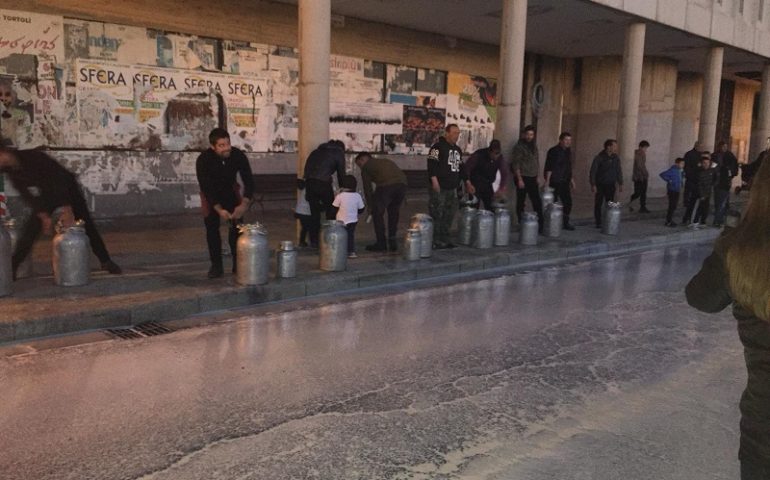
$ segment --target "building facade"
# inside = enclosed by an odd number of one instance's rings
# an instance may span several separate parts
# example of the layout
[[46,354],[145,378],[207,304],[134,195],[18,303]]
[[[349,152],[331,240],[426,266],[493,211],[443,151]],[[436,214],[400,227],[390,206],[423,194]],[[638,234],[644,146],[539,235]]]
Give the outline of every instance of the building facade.
[[[221,125],[230,131],[234,144],[247,152],[255,174],[294,175],[311,148],[328,138],[342,138],[349,152],[374,151],[394,159],[407,170],[424,170],[426,149],[448,123],[458,123],[462,130],[461,145],[468,154],[498,136],[509,150],[523,124],[536,124],[542,155],[564,129],[573,133],[577,184],[587,190],[587,168],[606,138],[618,138],[628,178],[633,151],[638,141],[649,140],[648,167],[653,176],[700,139],[710,151],[717,140],[726,140],[741,161],[753,161],[770,134],[767,91],[770,54],[770,15],[764,0],[483,0],[456,3],[437,0],[336,2],[332,0],[184,2],[128,0],[110,5],[86,0],[25,0],[0,3],[0,129],[5,140],[22,148],[43,147],[79,175],[96,216],[181,213],[199,207],[194,163],[210,129]],[[652,181],[651,194],[663,194],[665,186]],[[12,209],[15,196],[6,184]]]

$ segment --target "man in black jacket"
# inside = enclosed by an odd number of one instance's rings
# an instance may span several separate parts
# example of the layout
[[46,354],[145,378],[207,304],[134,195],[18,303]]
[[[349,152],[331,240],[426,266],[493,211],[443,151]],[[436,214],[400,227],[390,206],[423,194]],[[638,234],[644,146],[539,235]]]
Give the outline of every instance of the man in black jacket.
[[0,146],[0,173],[5,173],[21,196],[32,208],[33,213],[25,225],[16,247],[12,260],[13,275],[15,279],[17,269],[31,251],[34,242],[41,232],[49,234],[53,231],[52,217],[58,212],[60,221],[64,227],[73,225],[76,220],[83,220],[92,250],[101,262],[102,268],[112,274],[122,274],[121,268],[112,261],[104,243],[96,228],[88,210],[85,199],[75,176],[46,154],[38,150],[13,150]]
[[[684,158],[685,162],[684,169],[685,184],[683,198],[683,203],[685,206],[694,205],[698,198],[697,187],[701,159],[702,143],[696,142],[693,149],[685,153]],[[684,226],[691,221],[686,209],[682,222]],[[689,213],[692,213],[691,208]]]
[[[236,272],[238,226],[249,206],[254,192],[254,182],[248,159],[240,149],[231,146],[229,134],[225,129],[215,128],[209,133],[210,148],[199,155],[195,165],[202,198],[202,207],[208,247],[211,263],[211,267],[208,273],[208,278],[217,278],[223,275],[221,240],[219,229],[221,220],[230,222],[228,238],[233,260],[232,272]],[[244,187],[243,197],[240,194],[237,179],[239,173]]]
[[717,151],[712,156],[712,162],[716,164],[716,168],[718,169],[717,182],[714,188],[714,226],[721,227],[724,222],[725,216],[730,207],[729,197],[733,179],[738,173],[738,161],[734,154],[728,149],[727,142],[721,140],[717,146]]
[[339,185],[346,172],[345,166],[344,143],[338,140],[330,140],[329,142],[322,144],[309,155],[304,167],[304,179],[306,183],[306,199],[310,205],[311,215],[311,223],[309,231],[311,247],[318,248],[322,212],[325,212],[325,218],[330,221],[336,217],[336,210],[333,206],[334,196],[332,177],[336,172],[338,185]]
[[620,159],[617,154],[618,146],[617,141],[613,139],[609,139],[604,142],[604,149],[594,159],[591,166],[589,180],[591,185],[592,191],[595,195],[594,214],[596,227],[600,229],[602,218],[602,207],[606,201],[614,201],[617,187],[617,191],[622,192],[623,178]]
[[572,207],[572,198],[571,194],[575,187],[575,183],[572,174],[571,142],[572,138],[570,132],[562,132],[559,137],[559,143],[555,146],[548,150],[545,163],[544,173],[546,185],[550,186],[554,191],[554,201],[562,202],[563,208],[563,228],[570,231],[576,229],[570,224],[569,220]]
[[[482,203],[486,210],[493,211],[493,201],[496,196],[501,196],[505,194],[508,182],[508,172],[505,166],[505,161],[502,155],[500,140],[493,139],[488,147],[475,151],[464,164],[467,180],[465,180],[466,191],[472,195],[476,195]],[[499,171],[500,177],[499,189],[495,193],[493,185]]]
[[450,240],[450,229],[458,206],[457,189],[460,185],[461,179],[465,180],[465,173],[462,161],[462,152],[456,144],[460,133],[459,127],[455,124],[448,124],[445,129],[445,135],[435,144],[431,147],[427,160],[427,168],[430,182],[429,201],[429,212],[434,221],[434,248],[439,249],[451,248],[455,246]]

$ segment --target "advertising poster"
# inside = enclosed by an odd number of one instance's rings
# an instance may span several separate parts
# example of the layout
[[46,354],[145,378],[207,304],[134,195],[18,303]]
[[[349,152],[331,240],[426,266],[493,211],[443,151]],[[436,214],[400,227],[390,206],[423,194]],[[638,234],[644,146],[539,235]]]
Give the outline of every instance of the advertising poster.
[[403,133],[396,135],[386,135],[385,140],[385,151],[389,153],[410,154],[427,154],[430,148],[444,132],[446,111],[442,109],[418,106],[403,105]]
[[458,144],[464,151],[469,152],[488,146],[493,137],[496,112],[496,80],[483,77],[449,72],[447,82],[446,117],[446,124],[457,123],[461,130],[461,135]]
[[41,56],[64,62],[63,17],[57,16],[0,9],[0,59],[7,57],[12,54],[20,54]]

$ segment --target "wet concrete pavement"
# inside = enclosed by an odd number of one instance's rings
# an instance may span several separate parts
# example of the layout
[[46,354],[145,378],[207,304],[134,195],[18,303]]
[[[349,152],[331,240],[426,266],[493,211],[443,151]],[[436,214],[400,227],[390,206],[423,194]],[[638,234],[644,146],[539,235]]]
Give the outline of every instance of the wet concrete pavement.
[[731,314],[705,315],[688,308],[681,289],[710,249],[694,247],[671,249],[434,288],[375,294],[348,303],[333,299],[277,314],[257,309],[229,323],[184,330],[140,340],[117,340],[0,358],[0,476],[5,479],[483,479],[731,479],[737,477],[738,400],[745,380],[740,347]]

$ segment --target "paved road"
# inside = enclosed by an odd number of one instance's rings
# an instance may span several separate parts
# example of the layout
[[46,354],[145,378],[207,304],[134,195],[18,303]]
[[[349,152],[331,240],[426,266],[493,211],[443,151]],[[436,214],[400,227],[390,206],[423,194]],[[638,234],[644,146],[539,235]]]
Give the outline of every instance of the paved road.
[[710,317],[687,308],[681,290],[709,249],[675,249],[444,287],[378,295],[346,303],[330,302],[287,313],[251,315],[226,324],[185,330],[141,340],[102,342],[0,359],[0,479],[522,479],[737,479],[737,404],[745,378],[740,347],[729,312]]

